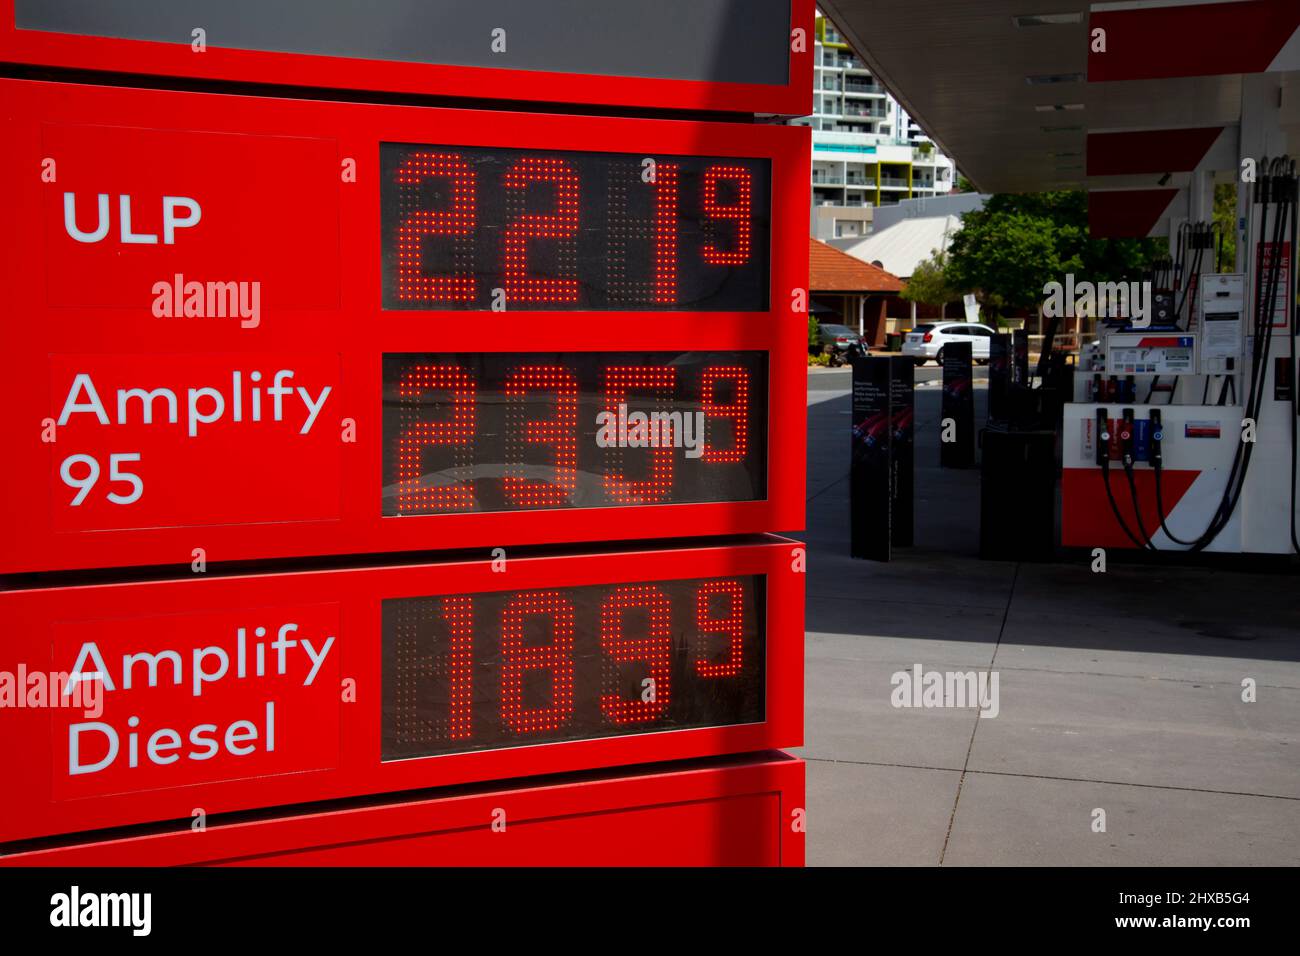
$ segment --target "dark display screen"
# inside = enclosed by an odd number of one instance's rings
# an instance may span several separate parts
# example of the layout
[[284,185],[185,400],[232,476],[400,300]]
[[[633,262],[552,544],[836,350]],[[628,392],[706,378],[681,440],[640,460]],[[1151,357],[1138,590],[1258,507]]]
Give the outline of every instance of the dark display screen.
[[768,307],[770,252],[770,161],[766,159],[549,151],[385,143],[381,145],[381,247],[384,308],[429,310],[706,311],[765,311]]
[[[192,29],[200,25],[224,49],[270,51],[483,68],[583,74],[597,90],[603,85],[592,75],[650,77],[731,83],[786,84],[789,79],[791,0],[657,0],[653,5],[603,0],[475,0],[471,3],[422,0],[220,0],[14,0],[14,22],[19,29],[190,45]],[[360,70],[338,68],[338,86],[359,80]],[[535,98],[528,80],[517,81],[519,97]],[[498,28],[509,43],[488,43]]]
[[767,424],[767,353],[758,351],[725,352],[386,354],[383,359],[383,514],[393,516],[763,500],[766,496]]
[[765,584],[761,575],[733,577],[617,584],[384,600],[382,612],[383,696],[382,759],[387,760],[690,728],[761,722],[765,716]]

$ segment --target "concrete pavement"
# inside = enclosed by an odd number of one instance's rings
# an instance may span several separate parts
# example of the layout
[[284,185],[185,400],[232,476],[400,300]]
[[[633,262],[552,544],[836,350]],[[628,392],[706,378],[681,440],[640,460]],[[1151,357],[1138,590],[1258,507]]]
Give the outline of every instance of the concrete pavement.
[[[807,746],[796,752],[808,760],[808,860],[811,865],[1209,865],[1300,864],[1300,613],[1296,575],[1126,565],[1112,561],[1106,574],[1093,574],[1087,563],[1019,564],[978,560],[979,472],[938,469],[939,394],[936,368],[928,366],[917,375],[917,542],[886,565],[848,559],[849,370],[817,370],[809,374],[808,532],[809,558],[806,664]],[[981,719],[974,708],[897,708],[891,705],[891,676],[919,664],[924,671],[998,673],[998,716]],[[1254,681],[1256,701],[1242,701],[1245,680]],[[977,419],[982,421],[985,390],[977,385]]]

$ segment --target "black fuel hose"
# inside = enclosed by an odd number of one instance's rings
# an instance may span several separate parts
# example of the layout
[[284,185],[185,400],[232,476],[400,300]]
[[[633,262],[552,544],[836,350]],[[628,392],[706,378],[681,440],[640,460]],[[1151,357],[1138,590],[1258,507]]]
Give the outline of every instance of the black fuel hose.
[[1120,528],[1136,548],[1145,550],[1148,546],[1131,532],[1119,508],[1111,487],[1109,461],[1104,459],[1102,467],[1103,482],[1112,512]]

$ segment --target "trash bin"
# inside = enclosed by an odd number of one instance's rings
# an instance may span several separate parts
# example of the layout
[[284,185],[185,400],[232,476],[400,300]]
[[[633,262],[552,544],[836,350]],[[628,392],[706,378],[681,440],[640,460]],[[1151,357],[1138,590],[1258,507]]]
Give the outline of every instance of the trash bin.
[[1055,453],[1056,431],[1015,431],[1002,427],[990,427],[982,430],[980,557],[984,559],[1020,561],[1050,561],[1054,555],[1057,463]]
[[901,351],[903,337],[901,333],[888,333],[885,338],[885,350],[889,352],[897,352]]

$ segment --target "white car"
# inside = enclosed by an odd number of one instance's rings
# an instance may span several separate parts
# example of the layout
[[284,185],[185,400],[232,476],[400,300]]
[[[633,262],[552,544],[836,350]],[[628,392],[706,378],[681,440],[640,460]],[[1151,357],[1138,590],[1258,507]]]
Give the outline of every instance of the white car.
[[943,346],[952,342],[970,342],[972,346],[972,357],[978,364],[987,364],[989,360],[991,338],[997,333],[991,328],[981,324],[958,322],[939,322],[918,325],[905,336],[901,350],[904,356],[913,358],[918,367],[931,359],[942,365]]

